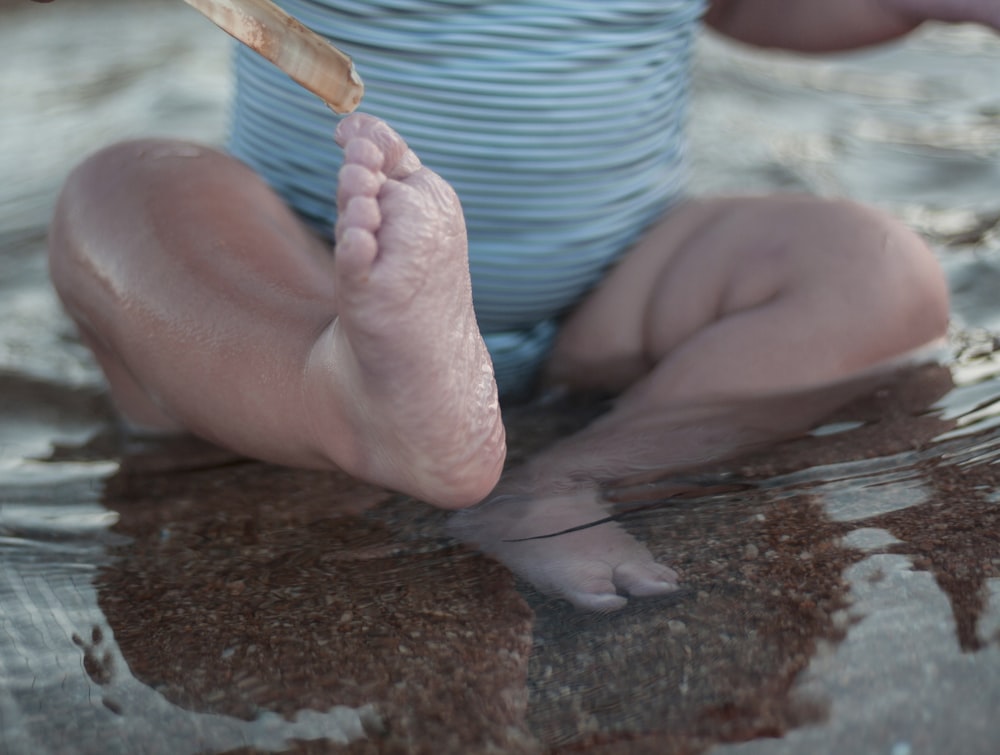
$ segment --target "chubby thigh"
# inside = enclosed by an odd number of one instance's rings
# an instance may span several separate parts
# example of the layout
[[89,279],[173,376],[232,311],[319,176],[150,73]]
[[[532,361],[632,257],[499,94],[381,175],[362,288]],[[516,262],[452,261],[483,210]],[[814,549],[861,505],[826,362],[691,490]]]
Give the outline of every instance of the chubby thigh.
[[591,295],[566,320],[546,369],[548,380],[574,387],[620,391],[634,385],[633,398],[666,402],[745,397],[804,388],[843,379],[943,337],[948,323],[948,296],[946,282],[934,254],[918,236],[888,214],[847,200],[785,194],[690,200],[671,211],[630,250]]
[[[198,145],[165,140],[142,140],[115,145],[93,155],[71,174],[59,199],[50,238],[50,266],[54,286],[108,375],[115,397],[128,415],[161,429],[171,429],[155,406],[163,400],[171,404],[173,422],[210,439],[236,434],[225,423],[252,410],[268,431],[245,436],[239,451],[259,455],[258,443],[287,448],[293,459],[302,457],[301,438],[289,420],[302,412],[293,391],[266,390],[295,380],[319,330],[334,317],[332,259],[325,245],[313,238],[287,206],[245,165],[221,153]],[[226,390],[206,390],[206,379]]]

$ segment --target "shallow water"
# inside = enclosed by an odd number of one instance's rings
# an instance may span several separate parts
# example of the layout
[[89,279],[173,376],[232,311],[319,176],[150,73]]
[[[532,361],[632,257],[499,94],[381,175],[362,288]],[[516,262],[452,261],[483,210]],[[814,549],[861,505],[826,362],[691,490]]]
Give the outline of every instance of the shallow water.
[[[71,163],[99,145],[131,135],[165,133],[218,142],[224,129],[226,39],[180,3],[108,1],[6,11],[0,17],[0,94],[0,172],[0,349],[0,752],[475,752],[479,751],[988,753],[995,751],[1000,703],[1000,366],[995,335],[1000,329],[1000,93],[1000,42],[975,29],[935,29],[893,49],[823,62],[744,54],[707,39],[701,48],[694,132],[696,190],[795,189],[855,197],[887,207],[920,229],[937,246],[953,286],[955,318],[948,365],[923,369],[845,410],[812,435],[685,479],[655,479],[607,491],[625,525],[685,576],[682,590],[668,598],[633,602],[620,613],[595,617],[539,595],[495,563],[446,537],[442,513],[345,478],[249,463],[196,443],[144,444],[117,438],[95,365],[75,340],[46,283],[42,253],[45,223],[57,186]],[[511,433],[514,456],[578,423],[577,409],[557,406],[516,412]]]

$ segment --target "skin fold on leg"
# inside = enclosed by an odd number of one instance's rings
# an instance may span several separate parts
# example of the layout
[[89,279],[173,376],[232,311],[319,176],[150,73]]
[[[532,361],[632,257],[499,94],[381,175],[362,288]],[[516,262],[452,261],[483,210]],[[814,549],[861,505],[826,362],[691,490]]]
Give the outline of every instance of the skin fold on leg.
[[808,430],[841,404],[869,391],[945,335],[948,319],[948,287],[932,253],[917,236],[889,216],[853,203],[790,195],[693,201],[672,212],[631,251],[566,322],[548,367],[549,380],[579,389],[622,392],[612,409],[578,434],[559,441],[505,476],[493,501],[454,517],[454,530],[489,551],[532,582],[585,608],[610,609],[625,604],[624,595],[656,595],[676,588],[676,576],[654,560],[647,548],[611,522],[542,540],[528,540],[606,518],[599,494],[599,482],[655,470],[662,474],[721,460]]
[[[107,373],[114,398],[133,421],[157,430],[187,430],[251,456],[299,466],[333,467],[446,507],[467,506],[495,491],[491,499],[451,520],[454,534],[483,548],[544,590],[587,608],[612,611],[633,596],[658,595],[676,588],[678,576],[613,521],[543,540],[531,539],[602,519],[599,481],[637,471],[679,469],[722,458],[805,429],[866,384],[864,376],[943,335],[947,320],[947,291],[933,256],[918,238],[887,216],[854,204],[794,196],[697,201],[675,209],[638,244],[567,320],[548,367],[549,379],[576,388],[621,392],[612,410],[575,436],[563,439],[511,473],[494,489],[504,459],[504,436],[489,359],[474,321],[462,209],[450,187],[424,167],[391,128],[360,114],[342,122],[337,135],[346,156],[338,190],[337,253],[332,256],[248,168],[217,152],[178,142],[144,141],[115,146],[88,160],[68,179],[53,222],[50,261],[56,289]],[[791,396],[788,412],[773,411],[781,396]]]
[[336,199],[340,210],[337,253],[332,255],[249,168],[218,152],[191,144],[149,140],[116,145],[93,156],[71,174],[58,202],[50,240],[50,267],[55,288],[107,373],[115,401],[134,423],[161,430],[182,429],[256,458],[302,467],[337,468],[447,508],[470,505],[488,493],[498,478],[505,454],[504,436],[490,360],[477,329],[472,308],[464,224],[457,198],[444,181],[424,168],[398,136],[381,121],[359,114],[341,122],[337,137],[346,157]]

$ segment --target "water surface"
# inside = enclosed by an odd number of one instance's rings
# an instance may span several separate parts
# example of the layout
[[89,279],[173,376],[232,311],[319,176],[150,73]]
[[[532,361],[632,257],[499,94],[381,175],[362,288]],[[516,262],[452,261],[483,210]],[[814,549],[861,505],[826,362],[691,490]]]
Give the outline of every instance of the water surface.
[[[700,49],[694,121],[695,187],[699,192],[789,189],[850,196],[887,208],[918,228],[938,249],[955,293],[953,336],[946,365],[923,368],[841,412],[812,435],[682,479],[651,477],[607,491],[624,524],[685,576],[681,592],[604,616],[585,614],[534,592],[497,564],[448,538],[441,512],[341,476],[295,471],[241,460],[197,443],[142,444],[118,436],[97,369],[75,337],[45,281],[44,230],[57,187],[72,163],[102,144],[133,135],[167,134],[220,142],[225,124],[227,40],[182,3],[80,2],[2,11],[0,94],[0,357],[0,752],[608,752],[993,752],[1000,733],[1000,509],[1000,384],[996,337],[1000,325],[1000,43],[971,28],[933,29],[891,49],[821,61],[749,54],[706,39]],[[513,456],[578,424],[578,407],[525,408],[511,416]]]

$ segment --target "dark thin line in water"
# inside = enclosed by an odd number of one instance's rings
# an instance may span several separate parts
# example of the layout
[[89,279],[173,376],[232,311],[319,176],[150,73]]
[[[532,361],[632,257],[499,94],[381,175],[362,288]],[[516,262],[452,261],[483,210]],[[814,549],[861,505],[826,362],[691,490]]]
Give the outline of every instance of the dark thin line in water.
[[744,491],[754,486],[749,483],[732,483],[711,486],[699,489],[695,488],[663,498],[626,509],[614,514],[584,524],[571,527],[553,533],[514,539],[505,539],[500,542],[513,543],[547,539],[580,531],[606,523],[620,521],[634,514],[674,503],[678,503],[695,498],[700,498],[710,495],[717,495]]
[[553,538],[559,536],[582,530],[610,522],[617,521],[626,517],[631,514],[656,506],[663,503],[667,503],[672,499],[661,499],[663,500],[653,502],[637,507],[631,508],[617,514],[606,517],[559,531],[547,534],[515,539],[507,539],[500,541],[507,543],[514,543]]

